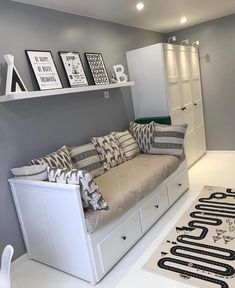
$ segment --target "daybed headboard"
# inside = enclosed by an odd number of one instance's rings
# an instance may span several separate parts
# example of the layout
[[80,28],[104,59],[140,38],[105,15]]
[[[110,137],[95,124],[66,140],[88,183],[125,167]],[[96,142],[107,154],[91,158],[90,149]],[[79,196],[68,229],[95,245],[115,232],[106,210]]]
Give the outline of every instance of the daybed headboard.
[[147,124],[153,121],[159,124],[171,125],[171,120],[170,116],[166,116],[162,117],[153,117],[139,118],[135,120],[136,123],[143,124]]

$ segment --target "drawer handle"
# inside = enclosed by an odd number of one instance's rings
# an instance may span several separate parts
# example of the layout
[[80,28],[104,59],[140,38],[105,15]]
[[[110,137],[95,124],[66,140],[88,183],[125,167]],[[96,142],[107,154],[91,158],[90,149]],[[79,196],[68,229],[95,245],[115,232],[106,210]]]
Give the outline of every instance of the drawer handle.
[[159,205],[155,205],[155,208],[159,208]]
[[180,183],[176,184],[180,187],[183,185]]
[[186,107],[182,107],[181,110],[183,111],[187,109]]
[[124,241],[128,238],[126,236],[122,236],[122,238]]

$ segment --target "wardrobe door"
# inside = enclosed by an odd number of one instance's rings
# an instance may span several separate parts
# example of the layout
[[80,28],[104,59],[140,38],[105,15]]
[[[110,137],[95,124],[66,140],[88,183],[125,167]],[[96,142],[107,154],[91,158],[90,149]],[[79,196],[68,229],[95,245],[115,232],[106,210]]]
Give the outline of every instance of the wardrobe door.
[[173,115],[180,112],[182,107],[181,97],[180,93],[179,82],[179,77],[177,65],[177,50],[175,45],[168,44],[164,44],[163,47],[163,51],[164,57],[166,78],[167,98],[169,114]]
[[193,47],[191,47],[189,53],[190,72],[191,76],[191,83],[193,99],[193,108],[195,132],[195,139],[196,151],[195,151],[197,159],[201,157],[206,151],[205,131],[204,118],[203,112],[202,93],[201,87],[200,70],[199,60],[198,49]]
[[193,100],[191,88],[191,78],[190,74],[189,57],[189,48],[184,46],[177,46],[177,59],[179,78],[179,83],[180,93],[181,97],[182,109],[191,109],[191,108],[193,104]]
[[184,116],[184,120],[186,124],[188,124],[187,130],[185,138],[185,152],[187,160],[188,166],[190,166],[196,161],[197,157],[197,151],[195,139],[196,135],[195,125],[195,121],[193,108],[189,109],[188,109],[183,112]]
[[200,69],[199,62],[198,49],[193,47],[191,47],[189,53],[189,60],[190,68],[191,80],[192,94],[193,104],[196,104],[202,102],[201,82],[200,75]]
[[201,157],[206,151],[205,131],[204,125],[203,108],[201,103],[198,103],[194,108],[193,114],[194,112],[194,117],[195,135],[196,135],[195,138],[196,151],[197,159]]

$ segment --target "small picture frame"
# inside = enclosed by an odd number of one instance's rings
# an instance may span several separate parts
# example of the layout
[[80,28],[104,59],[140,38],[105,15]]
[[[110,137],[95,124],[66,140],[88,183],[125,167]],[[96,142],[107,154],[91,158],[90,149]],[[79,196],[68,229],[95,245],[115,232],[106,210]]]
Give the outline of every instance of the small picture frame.
[[107,70],[104,63],[103,58],[101,53],[85,53],[85,56],[86,58],[91,72],[95,85],[101,85],[110,84],[110,81],[108,75]]
[[47,90],[58,89],[63,88],[62,85],[57,69],[55,65],[51,51],[29,50],[25,50],[26,54],[28,58],[34,73],[36,79],[40,90]]
[[59,54],[68,79],[69,83],[71,87],[86,86],[88,86],[88,83],[84,70],[80,56],[78,52],[70,52],[60,51]]

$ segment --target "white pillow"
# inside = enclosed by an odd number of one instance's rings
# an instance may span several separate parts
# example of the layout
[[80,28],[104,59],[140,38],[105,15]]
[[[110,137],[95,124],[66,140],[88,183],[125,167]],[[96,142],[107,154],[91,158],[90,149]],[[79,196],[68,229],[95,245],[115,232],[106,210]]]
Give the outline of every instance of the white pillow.
[[35,165],[27,166],[16,168],[12,168],[11,171],[13,175],[17,178],[22,179],[35,180],[42,181],[47,180],[48,176],[47,171],[48,164],[42,164],[40,165]]

